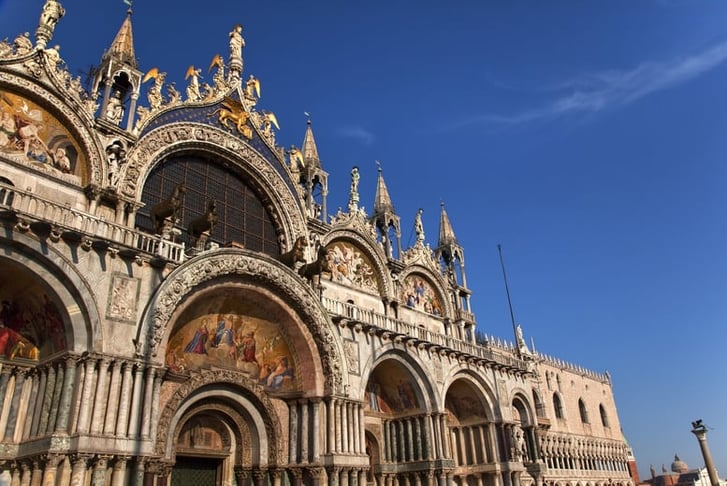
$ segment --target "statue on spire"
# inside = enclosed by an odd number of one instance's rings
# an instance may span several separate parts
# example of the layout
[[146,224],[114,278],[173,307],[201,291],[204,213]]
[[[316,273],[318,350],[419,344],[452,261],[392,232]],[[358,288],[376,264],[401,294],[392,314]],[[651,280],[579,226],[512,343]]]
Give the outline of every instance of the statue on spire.
[[44,49],[48,43],[52,38],[55,27],[57,23],[65,14],[65,10],[59,1],[55,0],[46,0],[42,10],[36,34],[36,43],[39,48]]
[[348,208],[349,212],[353,212],[358,209],[359,197],[358,189],[360,177],[358,166],[353,166],[351,173],[351,185],[350,189],[349,198]]
[[423,210],[424,209],[420,208],[417,213],[415,217],[415,224],[416,244],[424,244],[425,237],[422,219]]
[[237,23],[229,35],[229,44],[230,54],[229,61],[230,77],[237,80],[241,79],[241,75],[243,70],[243,64],[242,51],[245,45],[244,39],[242,36],[243,26]]

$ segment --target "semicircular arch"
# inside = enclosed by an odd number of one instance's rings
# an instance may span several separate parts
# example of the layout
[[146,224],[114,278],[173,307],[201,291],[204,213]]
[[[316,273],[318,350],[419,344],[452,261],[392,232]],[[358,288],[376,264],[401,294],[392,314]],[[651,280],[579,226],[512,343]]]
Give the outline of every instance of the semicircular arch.
[[292,181],[283,177],[263,156],[252,147],[224,131],[207,125],[196,123],[172,123],[155,129],[140,139],[138,143],[128,153],[127,162],[122,170],[120,188],[123,195],[141,201],[144,184],[154,168],[168,158],[176,154],[182,154],[191,152],[219,157],[250,178],[259,190],[279,232],[282,247],[290,246],[297,237],[307,234],[301,201],[294,192],[294,185]]
[[495,392],[492,386],[480,374],[467,370],[458,370],[446,379],[443,388],[444,389],[445,403],[448,393],[457,382],[463,381],[475,391],[479,398],[484,410],[487,414],[486,418],[490,421],[493,422],[502,420],[502,414],[497,405],[499,403]]
[[251,288],[258,287],[275,295],[298,316],[302,324],[310,333],[320,361],[324,379],[323,388],[326,393],[340,393],[347,370],[343,369],[345,365],[344,354],[341,345],[332,332],[333,325],[319,299],[310,286],[305,285],[301,279],[280,262],[266,255],[243,249],[220,249],[210,253],[206,253],[188,261],[170,273],[157,290],[144,312],[137,340],[137,354],[158,359],[165,354],[167,343],[180,306],[186,301],[194,297],[199,289],[215,281],[222,282],[234,280],[236,284],[247,285]]
[[101,320],[97,303],[90,285],[84,276],[77,271],[75,266],[51,246],[17,232],[13,232],[11,239],[0,235],[0,246],[12,245],[14,251],[0,257],[0,261],[5,260],[15,268],[35,276],[33,281],[42,283],[42,289],[46,294],[55,296],[52,303],[57,308],[63,321],[66,335],[65,344],[67,351],[81,353],[91,350],[102,351],[104,340],[100,324]]
[[196,411],[199,405],[222,404],[217,410],[224,409],[226,404],[228,409],[233,411],[225,414],[240,426],[236,432],[242,436],[245,431],[242,426],[243,421],[248,426],[253,445],[250,458],[253,464],[264,466],[269,464],[276,465],[282,458],[282,440],[283,436],[280,419],[271,400],[256,382],[226,370],[206,370],[194,374],[180,386],[161,411],[158,423],[157,442],[154,447],[157,453],[168,459],[173,459],[175,440],[179,431],[189,417]]
[[[85,187],[90,184],[100,187],[106,178],[106,169],[103,163],[103,149],[98,139],[89,127],[93,126],[93,119],[81,102],[74,100],[73,96],[61,97],[37,83],[31,83],[13,73],[3,72],[0,89],[15,107],[13,115],[20,113],[27,124],[23,128],[25,135],[21,133],[21,127],[15,125],[23,145],[18,153],[32,166],[66,182]],[[45,160],[37,164],[32,163],[34,159],[23,153],[26,144],[30,150],[30,144],[34,141],[40,140],[35,157],[39,158],[45,153]],[[59,148],[67,158],[68,169],[61,168],[67,161],[60,161]]]
[[[388,378],[393,386],[402,385],[406,387],[395,391],[399,395],[410,395],[405,398],[421,404],[423,410],[430,411],[439,409],[441,405],[434,385],[431,381],[429,373],[427,373],[425,363],[418,358],[396,348],[392,343],[381,348],[380,353],[376,358],[367,362],[362,369],[362,377],[366,377],[366,386],[361,390],[362,394],[359,398],[366,401],[366,394],[370,392],[371,382],[380,366],[385,365],[393,365],[404,373],[391,373]],[[410,386],[405,383],[392,383],[398,379],[403,381],[406,374],[410,378]]]
[[[419,265],[413,265],[405,269],[399,276],[399,293],[398,298],[405,306],[419,309],[425,312],[443,317],[454,317],[454,310],[445,288],[445,284],[443,278],[433,272],[429,268]],[[427,303],[432,307],[428,311],[426,305]]]
[[[378,294],[384,299],[392,301],[395,297],[392,282],[386,265],[386,261],[380,249],[370,241],[370,239],[361,234],[350,229],[339,229],[327,234],[321,241],[321,245],[325,247],[331,251],[331,246],[337,243],[348,244],[362,253],[365,258],[365,263],[370,264],[375,275]],[[334,280],[336,280],[336,270],[332,271]]]

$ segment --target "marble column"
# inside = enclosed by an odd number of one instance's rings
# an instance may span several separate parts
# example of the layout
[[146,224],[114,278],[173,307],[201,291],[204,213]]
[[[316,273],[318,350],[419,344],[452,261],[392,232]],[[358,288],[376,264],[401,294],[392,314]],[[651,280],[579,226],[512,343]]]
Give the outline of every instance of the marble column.
[[120,394],[121,367],[123,362],[119,361],[115,361],[109,366],[110,380],[108,394],[108,403],[106,409],[106,414],[103,432],[106,435],[113,435],[115,432],[116,423]]
[[308,426],[309,418],[309,405],[308,400],[304,399],[299,401],[300,407],[300,458],[300,462],[304,464],[310,462],[308,461],[309,455],[308,456],[309,449],[308,447],[309,443],[309,430]]
[[133,438],[139,437],[140,417],[142,410],[141,404],[142,402],[143,368],[141,364],[138,364],[135,370],[133,387],[128,429],[127,431],[128,437]]
[[150,436],[151,420],[151,416],[153,409],[152,405],[153,397],[154,382],[156,370],[150,366],[146,371],[145,385],[143,402],[143,406],[140,412],[142,416],[141,429],[141,435],[142,439],[148,439]]
[[22,439],[26,439],[37,436],[40,419],[38,403],[40,394],[39,389],[40,374],[37,372],[33,372],[31,376],[30,395],[28,399],[28,416],[25,421],[25,425],[22,436]]
[[20,403],[24,384],[25,384],[26,375],[28,370],[20,369],[15,371],[15,382],[12,399],[10,403],[10,407],[4,436],[4,440],[14,440],[15,431],[17,423]]
[[350,403],[346,401],[342,403],[341,410],[341,425],[342,437],[341,451],[345,453],[350,452],[348,441],[350,436],[351,436],[350,431],[348,417],[350,409]]
[[55,424],[55,432],[67,432],[68,428],[72,401],[74,394],[76,373],[77,369],[77,360],[74,356],[66,359],[64,363],[65,367],[62,389],[58,408],[58,412]]
[[163,377],[161,373],[157,372],[154,381],[153,397],[151,407],[152,405],[152,411],[151,413],[152,421],[150,433],[151,438],[156,438],[157,433],[158,419],[160,411],[159,403],[160,401],[161,386],[163,381]]
[[289,404],[289,460],[290,464],[297,464],[298,462],[297,446],[298,442],[298,405],[297,401],[291,401]]
[[127,459],[124,457],[117,457],[114,463],[113,468],[111,480],[111,486],[124,486],[126,477]]
[[281,470],[276,468],[277,469],[271,469],[270,471],[270,475],[272,479],[272,486],[281,486],[282,472]]
[[38,429],[38,434],[43,434],[47,431],[50,415],[50,410],[53,403],[53,390],[55,386],[56,375],[55,370],[51,365],[42,371],[41,381],[43,385],[39,391],[42,395],[42,398]]
[[366,451],[366,447],[365,426],[365,420],[364,405],[360,403],[358,407],[359,415],[359,425],[360,423],[359,432],[360,436],[359,438],[360,448],[359,452],[365,455]]
[[321,403],[320,399],[312,399],[313,427],[313,440],[312,444],[313,452],[312,461],[315,463],[319,463],[320,459],[320,439],[321,427],[320,423]]
[[56,482],[56,478],[58,466],[63,460],[64,456],[56,454],[52,454],[47,457],[42,479],[42,486],[55,486]]
[[61,397],[64,390],[65,382],[65,368],[64,363],[58,362],[53,365],[56,369],[56,376],[52,399],[52,405],[50,411],[50,415],[45,429],[45,433],[50,433],[55,430],[55,426],[59,412],[59,405],[61,401]]
[[102,358],[99,362],[94,404],[92,415],[90,432],[93,434],[100,434],[103,430],[104,421],[107,407],[108,399],[107,380],[109,363],[107,359]]
[[96,359],[88,358],[85,362],[84,366],[85,372],[84,380],[77,426],[77,431],[82,434],[88,433],[92,404],[92,395],[95,391],[93,385],[95,374]]
[[334,399],[329,399],[326,403],[327,417],[327,421],[326,428],[328,432],[327,437],[327,445],[326,450],[328,454],[335,452],[335,425],[334,427],[335,419],[335,403]]
[[92,456],[89,454],[75,454],[71,459],[72,464],[71,477],[71,486],[82,486],[86,483],[85,478],[89,461]]
[[433,436],[431,428],[431,419],[430,415],[425,415],[422,419],[422,427],[423,431],[422,436],[424,441],[423,448],[424,460],[433,460],[432,449]]
[[133,364],[129,362],[125,362],[123,365],[123,373],[121,389],[120,402],[118,408],[118,417],[116,425],[115,435],[120,436],[126,436],[128,423],[130,390],[132,385],[133,375]]
[[[470,426],[467,430],[469,436],[470,442],[471,460],[471,464],[476,464],[484,461],[484,459],[478,457],[478,449],[476,445],[475,437],[477,429],[477,426]],[[482,452],[481,448],[479,452]]]
[[45,390],[45,381],[47,378],[48,369],[40,369],[36,368],[35,372],[31,375],[30,396],[28,401],[30,408],[30,414],[25,422],[25,430],[22,435],[25,437],[37,437],[39,433],[45,432],[45,429],[41,432],[40,423],[42,421],[48,422],[48,415],[43,416],[41,413],[43,410],[43,401],[45,397],[43,393]]
[[359,416],[358,409],[359,405],[356,403],[351,403],[351,418],[352,424],[351,429],[352,433],[351,438],[352,446],[351,448],[352,452],[357,454],[360,453],[360,446],[359,442],[360,432]]
[[334,452],[341,452],[341,446],[342,442],[341,435],[342,437],[341,416],[341,405],[340,401],[336,399],[334,402],[335,410],[334,416],[335,430],[335,443]]
[[91,486],[105,486],[105,483],[109,456],[102,455],[97,457],[95,462],[91,480]]
[[405,457],[408,462],[414,460],[414,456],[413,452],[414,448],[414,439],[415,439],[412,428],[412,418],[405,419],[404,426],[406,438]]
[[443,452],[443,458],[452,458],[450,451],[451,451],[449,440],[450,440],[449,433],[449,428],[447,424],[445,415],[440,413],[439,420],[442,440]]
[[30,474],[30,479],[29,486],[41,486],[43,477],[43,472],[41,462],[38,460],[33,460],[33,466],[32,471]]

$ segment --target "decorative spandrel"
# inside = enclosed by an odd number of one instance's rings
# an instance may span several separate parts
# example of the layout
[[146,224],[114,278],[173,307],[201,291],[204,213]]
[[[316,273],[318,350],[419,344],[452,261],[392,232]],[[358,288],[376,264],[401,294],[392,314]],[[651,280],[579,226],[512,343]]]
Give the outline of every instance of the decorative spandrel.
[[437,316],[442,316],[442,305],[439,297],[433,286],[425,277],[416,274],[407,276],[402,283],[400,293],[400,298],[408,308],[417,310]]
[[[167,345],[166,362],[172,372],[184,373],[190,370],[217,367],[238,370],[270,390],[285,391],[298,389],[297,380],[300,371],[295,369],[293,355],[280,328],[286,326],[274,317],[277,313],[258,302],[239,296],[228,295],[221,298],[208,299],[183,314]],[[286,319],[281,315],[279,319]]]
[[26,164],[55,176],[64,178],[80,184],[85,183],[87,179],[86,161],[77,143],[63,124],[51,114],[27,98],[8,92],[0,91],[0,152],[5,157]]

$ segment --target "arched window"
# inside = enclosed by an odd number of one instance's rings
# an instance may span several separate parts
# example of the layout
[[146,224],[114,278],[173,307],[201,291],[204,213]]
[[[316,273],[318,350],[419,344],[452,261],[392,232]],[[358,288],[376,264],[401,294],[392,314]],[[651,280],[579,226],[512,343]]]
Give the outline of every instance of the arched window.
[[603,427],[609,427],[609,423],[607,415],[605,409],[601,403],[599,407],[600,414]]
[[558,391],[562,391],[561,386],[561,381],[559,373],[556,377],[557,387]]
[[553,405],[555,413],[556,418],[558,419],[562,419],[564,418],[564,414],[562,405],[562,401],[557,393],[553,393]]
[[215,199],[217,220],[211,235],[211,240],[221,245],[230,244],[239,244],[248,249],[274,255],[281,253],[273,217],[268,210],[269,205],[265,197],[252,180],[224,161],[210,155],[189,153],[170,157],[154,168],[145,183],[142,198],[144,206],[137,215],[136,223],[141,229],[154,233],[149,211],[158,203],[166,199],[179,184],[183,184],[186,189],[182,202],[178,225],[182,231],[181,241],[189,242],[186,230],[191,221],[206,214],[210,200]]
[[533,398],[533,402],[535,406],[537,416],[540,417],[545,417],[545,408],[543,403],[535,389],[533,389],[532,392]]
[[578,405],[579,407],[580,416],[582,423],[587,424],[589,423],[588,415],[585,404],[582,399],[579,399]]

